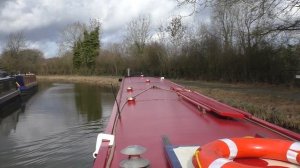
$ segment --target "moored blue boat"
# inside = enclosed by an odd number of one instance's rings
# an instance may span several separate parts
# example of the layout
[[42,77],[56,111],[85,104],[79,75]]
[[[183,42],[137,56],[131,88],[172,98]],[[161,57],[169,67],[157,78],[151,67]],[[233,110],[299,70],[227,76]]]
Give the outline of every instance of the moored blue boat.
[[27,73],[29,74],[20,74],[16,75],[16,79],[18,87],[21,93],[21,95],[30,94],[34,93],[37,89],[38,86],[36,78],[36,75],[31,73]]

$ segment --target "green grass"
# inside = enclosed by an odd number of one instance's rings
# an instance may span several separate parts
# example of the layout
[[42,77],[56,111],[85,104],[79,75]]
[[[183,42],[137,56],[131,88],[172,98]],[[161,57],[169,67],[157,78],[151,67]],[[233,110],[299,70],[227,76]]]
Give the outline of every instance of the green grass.
[[194,81],[196,82],[188,81],[178,81],[193,90],[197,91],[205,95],[213,98],[219,101],[237,108],[246,111],[259,118],[283,127],[291,130],[300,133],[300,90],[296,88],[287,88],[280,86],[259,85],[243,84],[229,84],[206,82]]
[[287,115],[283,112],[282,112],[277,108],[271,105],[265,104],[267,105],[256,105],[252,103],[247,102],[239,101],[236,99],[227,99],[222,103],[228,104],[234,107],[241,109],[250,113],[256,117],[267,121],[286,128],[295,131],[300,132],[300,120],[299,115],[294,118],[291,117],[291,115]]
[[46,82],[66,82],[79,83],[83,83],[100,86],[106,87],[110,87],[112,83],[113,85],[114,86],[119,86],[119,80],[118,82],[119,77],[111,76],[77,76],[73,75],[69,76],[63,75],[53,75],[49,76],[37,76],[37,80],[39,81]]

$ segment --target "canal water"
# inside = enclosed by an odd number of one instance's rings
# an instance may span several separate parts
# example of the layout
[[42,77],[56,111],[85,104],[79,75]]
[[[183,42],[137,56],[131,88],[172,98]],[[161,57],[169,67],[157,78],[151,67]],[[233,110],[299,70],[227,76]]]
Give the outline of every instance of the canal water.
[[113,105],[114,99],[110,89],[102,88],[95,86],[80,84],[52,83],[41,83],[39,86],[39,91],[24,103],[20,108],[13,111],[7,116],[0,118],[0,168],[15,168],[19,167],[38,168],[56,168],[60,167],[67,168],[79,168],[92,167],[93,163],[92,153],[94,152],[96,139],[97,134],[103,131],[109,119]]

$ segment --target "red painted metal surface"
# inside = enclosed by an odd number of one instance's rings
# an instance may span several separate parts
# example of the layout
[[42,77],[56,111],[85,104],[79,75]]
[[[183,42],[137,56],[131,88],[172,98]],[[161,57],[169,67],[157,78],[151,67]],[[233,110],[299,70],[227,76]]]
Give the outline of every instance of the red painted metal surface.
[[[142,145],[148,150],[141,156],[150,161],[151,167],[167,168],[170,167],[164,151],[164,147],[162,141],[162,136],[167,136],[173,145],[203,145],[220,138],[228,138],[250,136],[256,136],[283,139],[300,140],[300,135],[269,123],[258,119],[243,111],[233,108],[197,93],[188,90],[181,86],[166,80],[162,80],[157,78],[133,77],[129,77],[123,79],[117,98],[120,108],[121,115],[119,118],[116,103],[113,109],[110,120],[106,129],[105,133],[115,135],[115,143],[113,147],[108,147],[107,143],[103,143],[94,164],[94,168],[111,167],[119,167],[120,162],[128,157],[121,154],[120,151],[130,145]],[[128,103],[128,97],[134,97],[134,103]],[[133,91],[128,92],[126,88],[132,87]],[[147,78],[151,82],[144,82]]]
[[173,90],[177,92],[177,94],[185,99],[190,102],[207,110],[207,111],[216,113],[221,116],[233,118],[244,118],[245,116],[249,116],[249,114],[242,112],[242,111],[235,108],[231,107],[227,105],[216,101],[203,95],[201,95],[195,92],[193,92],[189,90],[184,90],[176,88],[172,88]]

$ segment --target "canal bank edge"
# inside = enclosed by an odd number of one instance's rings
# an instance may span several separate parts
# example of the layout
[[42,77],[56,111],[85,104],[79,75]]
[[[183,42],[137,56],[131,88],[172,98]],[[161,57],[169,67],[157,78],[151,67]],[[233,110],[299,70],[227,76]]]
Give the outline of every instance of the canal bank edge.
[[110,87],[111,85],[111,84],[116,87],[120,86],[119,85],[118,79],[121,77],[113,76],[74,76],[58,75],[54,75],[52,76],[37,76],[37,80],[40,82],[59,82],[82,83],[100,86],[103,87]]

